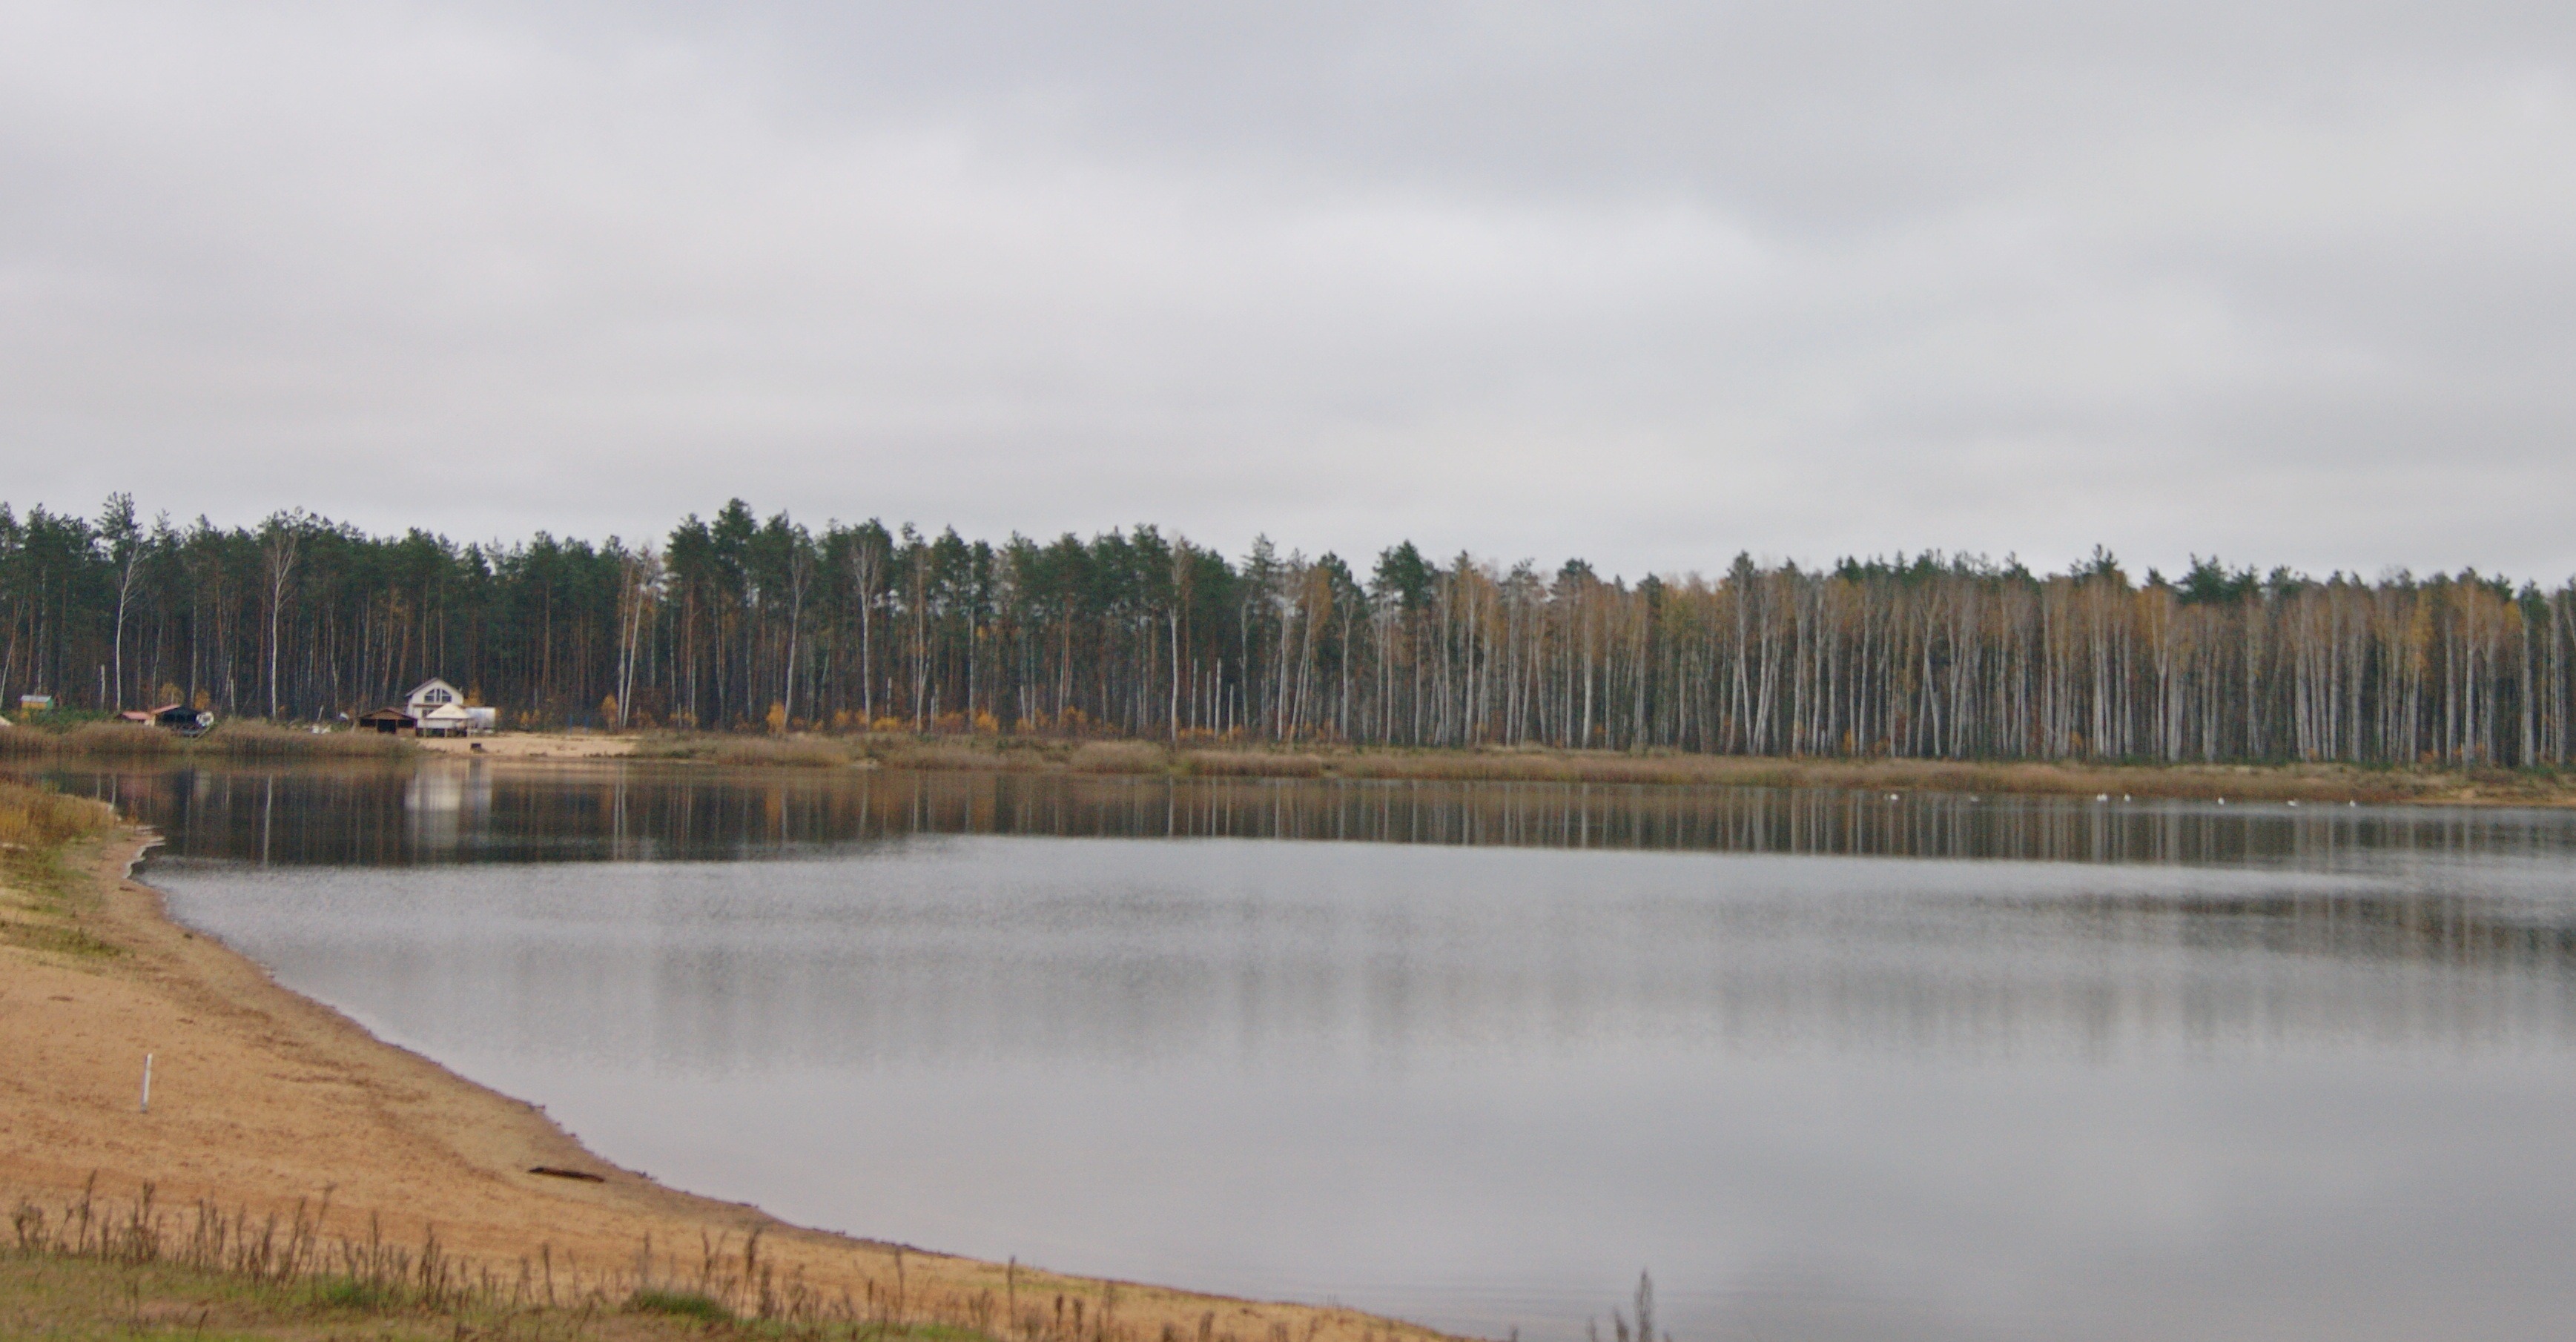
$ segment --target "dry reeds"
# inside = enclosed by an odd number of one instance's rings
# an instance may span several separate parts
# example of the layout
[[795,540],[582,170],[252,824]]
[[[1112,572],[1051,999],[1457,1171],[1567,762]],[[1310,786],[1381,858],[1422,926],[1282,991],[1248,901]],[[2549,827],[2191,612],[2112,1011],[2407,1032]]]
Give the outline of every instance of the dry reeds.
[[871,740],[866,747],[869,757],[884,767],[930,770],[963,770],[1005,772],[1032,772],[1050,767],[1060,750],[1051,753],[1046,746],[1033,743],[1008,743],[978,739],[931,738],[926,740],[903,738]]
[[1138,740],[1085,742],[1074,749],[1065,761],[1065,767],[1071,772],[1101,774],[1142,774],[1163,772],[1171,766],[1171,756],[1162,746]]
[[203,736],[187,737],[155,727],[124,722],[90,721],[59,732],[21,725],[0,729],[0,757],[43,758],[151,758],[212,756],[262,760],[328,758],[390,759],[409,755],[416,749],[409,742],[372,732],[335,730],[318,732],[248,719],[227,720]]
[[814,738],[773,739],[756,737],[739,737],[722,739],[708,757],[715,763],[726,765],[767,765],[797,767],[845,767],[853,761],[847,750],[830,741]]
[[27,851],[49,850],[59,845],[104,830],[115,820],[113,810],[102,803],[12,782],[0,781],[0,848]]
[[417,747],[399,737],[367,731],[310,731],[249,719],[223,721],[203,737],[181,742],[192,753],[207,753],[239,758],[280,759],[303,758],[398,758],[412,753]]
[[0,757],[39,757],[54,754],[58,747],[57,734],[31,727],[12,725],[0,727]]
[[1325,774],[1325,759],[1315,754],[1243,750],[1226,751],[1194,750],[1180,755],[1179,766],[1186,773],[1205,776],[1313,778]]
[[807,736],[779,737],[712,734],[677,736],[646,740],[638,745],[633,757],[645,759],[688,760],[731,766],[846,767],[854,761],[849,749],[827,738]]

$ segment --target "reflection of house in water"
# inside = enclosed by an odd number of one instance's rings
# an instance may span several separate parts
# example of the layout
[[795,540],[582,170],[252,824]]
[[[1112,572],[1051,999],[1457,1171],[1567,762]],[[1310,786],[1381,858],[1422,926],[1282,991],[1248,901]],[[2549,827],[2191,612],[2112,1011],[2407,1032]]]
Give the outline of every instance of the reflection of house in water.
[[468,838],[481,838],[488,827],[492,787],[488,774],[479,761],[460,767],[423,767],[406,782],[404,800],[407,835],[415,851],[448,851],[461,847]]

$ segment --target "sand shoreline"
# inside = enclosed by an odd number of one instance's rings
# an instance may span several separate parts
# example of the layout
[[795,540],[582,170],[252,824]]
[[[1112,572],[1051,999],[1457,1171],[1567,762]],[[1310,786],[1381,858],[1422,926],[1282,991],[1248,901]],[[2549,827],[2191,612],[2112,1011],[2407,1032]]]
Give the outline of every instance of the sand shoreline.
[[[988,1310],[1014,1289],[1023,1309],[1057,1294],[1100,1306],[1112,1285],[794,1227],[751,1207],[673,1190],[601,1159],[536,1108],[450,1072],[429,1058],[381,1041],[338,1012],[283,988],[252,960],[167,918],[160,893],[130,875],[154,836],[122,825],[108,839],[76,845],[64,860],[84,882],[82,925],[118,949],[106,958],[0,946],[0,1198],[61,1204],[94,1178],[101,1197],[130,1201],[148,1183],[165,1208],[199,1202],[285,1215],[329,1197],[329,1232],[364,1237],[373,1221],[388,1240],[417,1244],[432,1231],[447,1252],[505,1273],[541,1255],[563,1274],[616,1288],[632,1281],[649,1235],[655,1270],[677,1278],[698,1267],[705,1245],[762,1235],[762,1260],[828,1298],[893,1289],[899,1256],[906,1290],[934,1314],[989,1292]],[[1435,1337],[1430,1331],[1345,1310],[1242,1300],[1115,1282],[1114,1314],[1120,1329],[1265,1340],[1284,1327],[1300,1338]],[[138,1112],[143,1056],[154,1054],[151,1112]],[[536,1166],[597,1176],[597,1182],[530,1173]]]

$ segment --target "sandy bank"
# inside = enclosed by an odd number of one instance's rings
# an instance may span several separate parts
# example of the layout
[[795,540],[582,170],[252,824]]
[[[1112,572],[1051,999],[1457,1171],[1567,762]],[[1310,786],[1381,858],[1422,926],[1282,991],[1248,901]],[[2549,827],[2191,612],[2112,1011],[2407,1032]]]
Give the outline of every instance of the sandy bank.
[[[127,830],[74,850],[82,927],[116,948],[115,955],[67,954],[0,945],[0,1196],[61,1203],[95,1175],[101,1195],[125,1200],[150,1181],[165,1206],[209,1199],[226,1208],[285,1211],[330,1192],[330,1231],[363,1237],[376,1217],[388,1238],[419,1244],[432,1227],[447,1250],[507,1272],[543,1254],[567,1277],[633,1273],[647,1236],[670,1276],[695,1269],[707,1241],[741,1242],[761,1228],[766,1260],[828,1295],[894,1289],[895,1246],[796,1229],[746,1207],[680,1193],[598,1160],[540,1112],[375,1039],[342,1015],[280,988],[255,963],[166,919],[158,893],[126,876],[147,839]],[[1119,1330],[1152,1339],[1168,1324],[1181,1334],[1266,1342],[1282,1327],[1299,1339],[1437,1336],[1351,1312],[1248,1302],[1121,1283],[1113,1307]],[[1007,1288],[1003,1266],[906,1250],[900,1255],[910,1299],[963,1301],[990,1290],[997,1314]],[[1020,1270],[1015,1279],[1021,1310],[1042,1309],[1059,1293],[1099,1310],[1105,1284]],[[145,1053],[155,1055],[151,1111],[137,1112]],[[599,1175],[592,1183],[528,1172],[539,1166]]]

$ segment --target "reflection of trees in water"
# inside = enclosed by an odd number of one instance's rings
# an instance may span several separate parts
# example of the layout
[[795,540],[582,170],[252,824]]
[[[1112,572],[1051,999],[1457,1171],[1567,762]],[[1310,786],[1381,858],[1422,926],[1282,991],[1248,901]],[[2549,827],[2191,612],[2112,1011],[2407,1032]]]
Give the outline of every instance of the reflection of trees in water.
[[[2576,927],[2536,895],[2561,896],[2570,819],[2512,812],[2309,810],[1806,792],[1458,784],[602,769],[554,776],[458,768],[430,777],[409,771],[203,770],[87,775],[73,781],[165,829],[175,857],[366,865],[589,859],[766,857],[935,835],[1286,837],[1438,846],[2045,859],[2083,864],[2083,870],[1898,863],[1856,885],[1853,868],[1764,863],[1735,873],[1717,900],[1699,864],[1625,864],[1573,921],[1509,931],[1531,906],[1429,883],[1405,888],[1402,930],[1371,924],[1363,938],[1389,952],[1362,964],[1308,944],[1283,920],[1233,961],[1167,926],[1116,924],[1129,913],[1094,911],[1140,959],[1116,971],[949,927],[930,942],[852,946],[820,936],[814,964],[768,963],[762,981],[857,984],[816,992],[866,1017],[951,1019],[955,984],[974,983],[997,1020],[1126,1020],[1118,1047],[1148,1051],[1256,999],[1345,1004],[1345,1025],[1367,1039],[1467,1021],[1483,1042],[1563,1045],[1678,1034],[1742,1044],[2105,1055],[2196,1046],[2435,1041],[2484,1047],[2576,1040]],[[1349,851],[1320,846],[1282,854],[1262,882],[1283,910],[1320,883],[1353,876]],[[946,885],[919,905],[972,930],[1008,926],[1010,918],[975,916]],[[1163,985],[1138,1000],[1090,1001],[1104,983]],[[1172,848],[1146,865],[1183,881],[1196,867]],[[1476,879],[1510,884],[1524,867],[1484,865]]]
[[1276,838],[1515,847],[2051,860],[2098,863],[2268,864],[2335,869],[2385,858],[2561,857],[2576,849],[2576,823],[2554,812],[2236,807],[2187,802],[2095,803],[2075,799],[1569,784],[1145,778],[910,772],[728,772],[637,767],[548,775],[439,764],[414,770],[208,769],[58,775],[70,786],[114,800],[169,834],[176,854],[244,856],[248,805],[293,807],[299,833],[274,860],[364,863],[470,857],[754,856],[771,849],[935,834]]
[[2375,958],[2468,967],[2576,965],[2576,926],[2564,922],[2576,909],[2537,909],[2481,891],[2395,883],[2385,891],[2266,892],[2241,895],[2120,893],[1985,901],[2032,916],[2064,920],[2094,938],[2177,939],[2196,948],[2241,948],[2277,954],[2312,954],[2343,958]]

